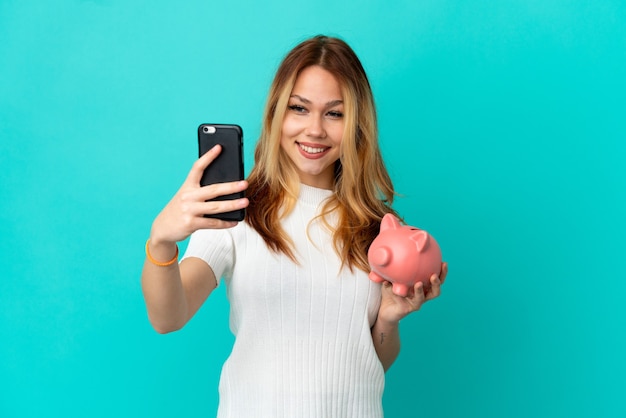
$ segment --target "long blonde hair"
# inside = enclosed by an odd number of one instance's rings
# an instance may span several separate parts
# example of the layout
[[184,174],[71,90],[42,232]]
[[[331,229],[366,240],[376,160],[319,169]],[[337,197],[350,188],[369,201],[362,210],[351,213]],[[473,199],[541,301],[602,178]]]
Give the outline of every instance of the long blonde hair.
[[342,89],[344,105],[344,132],[341,144],[341,156],[335,166],[334,195],[325,203],[320,216],[325,225],[330,228],[326,216],[332,212],[338,214],[338,220],[333,229],[333,242],[335,250],[342,260],[342,265],[346,265],[352,270],[355,266],[368,272],[367,249],[378,233],[381,219],[386,212],[395,213],[391,207],[394,195],[393,185],[382,158],[378,144],[378,133],[376,113],[371,87],[361,63],[352,49],[343,40],[319,35],[301,43],[287,54],[278,69],[268,95],[261,134],[255,150],[255,164],[250,174],[247,195],[250,201],[245,219],[263,238],[268,247],[274,251],[284,253],[296,262],[292,241],[280,226],[280,220],[293,210],[299,191],[299,176],[292,162],[280,147],[283,121],[293,87],[298,76],[303,69],[314,65],[322,67],[336,77]]

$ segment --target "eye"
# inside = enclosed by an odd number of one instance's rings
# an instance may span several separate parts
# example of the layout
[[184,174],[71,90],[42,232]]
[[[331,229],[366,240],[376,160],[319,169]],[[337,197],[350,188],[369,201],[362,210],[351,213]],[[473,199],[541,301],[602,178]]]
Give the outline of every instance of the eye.
[[293,104],[288,106],[289,109],[297,113],[304,113],[308,110],[304,107],[296,104]]
[[335,110],[331,111],[330,111],[326,114],[330,117],[336,119],[340,119],[343,117],[343,113],[339,111]]

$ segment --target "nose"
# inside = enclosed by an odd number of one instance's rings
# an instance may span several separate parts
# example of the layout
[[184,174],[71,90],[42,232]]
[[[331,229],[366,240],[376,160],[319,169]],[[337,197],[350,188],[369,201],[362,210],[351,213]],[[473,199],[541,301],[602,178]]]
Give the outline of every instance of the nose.
[[307,136],[319,138],[324,138],[326,135],[323,122],[322,117],[312,116],[307,127],[305,132]]

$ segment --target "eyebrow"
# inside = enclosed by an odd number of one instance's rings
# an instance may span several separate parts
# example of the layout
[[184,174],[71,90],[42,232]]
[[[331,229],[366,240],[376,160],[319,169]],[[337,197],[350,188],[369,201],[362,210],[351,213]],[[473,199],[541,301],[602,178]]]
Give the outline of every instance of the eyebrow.
[[[325,106],[328,107],[332,107],[341,104],[343,104],[343,100],[339,99],[335,99],[337,100],[332,100],[326,103]],[[302,102],[306,104],[313,104],[310,100],[296,94],[294,94],[289,97],[294,98],[296,98]]]

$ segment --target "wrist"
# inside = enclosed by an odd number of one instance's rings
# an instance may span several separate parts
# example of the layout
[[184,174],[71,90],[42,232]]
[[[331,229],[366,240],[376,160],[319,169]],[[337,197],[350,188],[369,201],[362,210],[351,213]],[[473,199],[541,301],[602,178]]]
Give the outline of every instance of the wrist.
[[149,238],[146,243],[146,247],[145,247],[147,259],[153,264],[159,266],[166,267],[176,263],[179,254],[179,250],[176,242],[156,241],[155,243],[152,238]]
[[152,231],[149,237],[150,245],[150,250],[154,249],[156,251],[160,249],[168,249],[166,248],[173,249],[177,244],[177,242],[166,239],[156,234]]
[[395,320],[391,319],[391,320],[383,318],[379,316],[376,321],[375,325],[378,329],[383,330],[386,332],[390,332],[397,331],[399,328],[399,320]]

